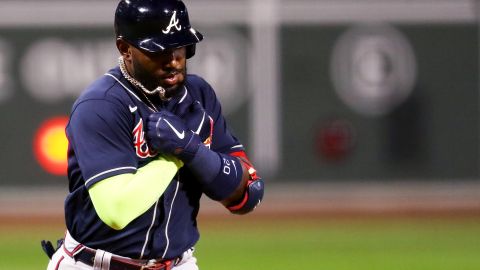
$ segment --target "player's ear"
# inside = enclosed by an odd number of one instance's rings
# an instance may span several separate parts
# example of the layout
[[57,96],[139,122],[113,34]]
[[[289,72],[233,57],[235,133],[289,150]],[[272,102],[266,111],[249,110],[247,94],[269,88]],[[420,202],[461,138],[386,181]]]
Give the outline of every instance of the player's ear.
[[119,37],[116,41],[116,45],[118,50],[125,60],[130,60],[131,58],[131,51],[130,44],[129,44],[124,40],[120,38]]

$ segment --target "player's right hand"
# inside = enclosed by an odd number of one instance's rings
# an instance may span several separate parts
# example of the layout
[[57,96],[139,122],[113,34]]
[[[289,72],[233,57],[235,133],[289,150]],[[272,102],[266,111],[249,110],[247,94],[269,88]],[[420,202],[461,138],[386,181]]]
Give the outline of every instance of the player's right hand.
[[187,162],[191,160],[195,155],[201,143],[199,136],[189,129],[184,122],[184,121],[177,116],[167,111],[160,111],[150,115],[147,124],[147,133],[146,131],[147,140],[152,148],[160,152],[173,155],[181,159],[182,161]]

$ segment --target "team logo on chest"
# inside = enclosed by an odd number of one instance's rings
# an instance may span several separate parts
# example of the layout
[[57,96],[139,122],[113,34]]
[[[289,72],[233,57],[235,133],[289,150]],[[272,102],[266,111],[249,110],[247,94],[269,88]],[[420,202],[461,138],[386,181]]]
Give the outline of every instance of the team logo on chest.
[[156,156],[157,153],[154,151],[149,149],[148,145],[145,139],[145,133],[143,129],[143,121],[141,118],[135,127],[132,133],[133,135],[133,142],[137,156],[141,158],[146,158]]
[[170,32],[173,27],[178,31],[182,30],[181,29],[181,25],[179,25],[179,19],[176,18],[176,11],[174,11],[169,23],[169,24],[165,30],[163,30],[161,31],[165,34],[171,33]]

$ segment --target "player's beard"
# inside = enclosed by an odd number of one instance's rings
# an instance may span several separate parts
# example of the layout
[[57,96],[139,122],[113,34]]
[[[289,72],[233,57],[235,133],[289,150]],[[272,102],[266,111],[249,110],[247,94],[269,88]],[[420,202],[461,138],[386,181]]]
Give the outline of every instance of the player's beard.
[[144,86],[147,90],[153,90],[159,86],[163,87],[166,92],[166,97],[170,97],[175,96],[179,89],[183,89],[182,88],[185,82],[187,69],[186,62],[183,69],[179,69],[171,68],[163,71],[167,73],[172,72],[177,72],[183,75],[181,80],[178,81],[176,85],[166,87],[160,83],[161,79],[155,76],[150,72],[145,69],[139,62],[132,58],[133,71],[132,69],[132,76]]

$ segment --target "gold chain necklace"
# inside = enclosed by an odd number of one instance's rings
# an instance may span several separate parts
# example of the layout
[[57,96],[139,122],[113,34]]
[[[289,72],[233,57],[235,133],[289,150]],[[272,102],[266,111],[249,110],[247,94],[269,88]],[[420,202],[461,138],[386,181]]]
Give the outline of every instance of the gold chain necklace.
[[145,98],[151,107],[151,110],[156,111],[158,111],[154,105],[148,97],[147,94],[151,95],[157,93],[158,93],[161,100],[165,101],[170,99],[165,97],[166,92],[164,88],[160,86],[151,91],[147,89],[138,81],[129,75],[127,70],[122,56],[120,56],[118,60],[119,67],[122,74],[125,78],[128,81],[133,85],[139,88],[140,88],[142,94]]

